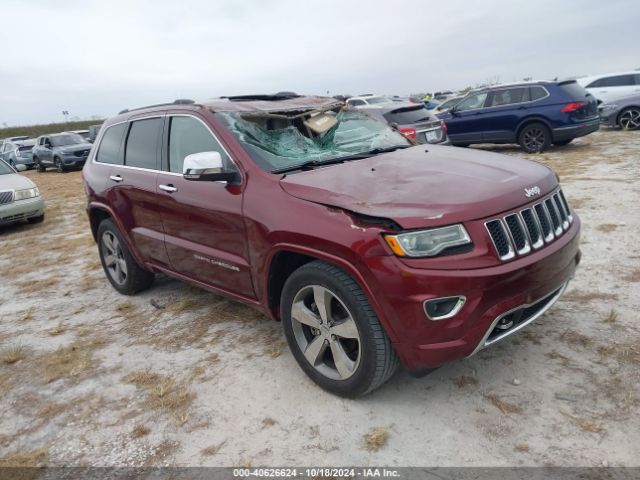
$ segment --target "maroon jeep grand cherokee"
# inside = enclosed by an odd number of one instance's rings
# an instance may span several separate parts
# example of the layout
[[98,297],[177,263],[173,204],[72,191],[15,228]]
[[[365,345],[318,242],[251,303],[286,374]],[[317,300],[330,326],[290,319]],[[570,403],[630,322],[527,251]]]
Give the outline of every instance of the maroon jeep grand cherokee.
[[401,363],[411,371],[422,371],[471,354],[519,330],[547,311],[562,294],[579,261],[579,219],[569,206],[553,172],[543,165],[503,155],[445,146],[416,146],[386,125],[356,111],[346,111],[336,99],[284,94],[232,97],[196,104],[188,100],[131,110],[105,122],[84,169],[90,222],[107,278],[118,292],[131,295],[149,287],[158,271],[257,307],[269,317],[281,320],[291,351],[306,374],[321,387],[341,396],[360,396],[383,384]]

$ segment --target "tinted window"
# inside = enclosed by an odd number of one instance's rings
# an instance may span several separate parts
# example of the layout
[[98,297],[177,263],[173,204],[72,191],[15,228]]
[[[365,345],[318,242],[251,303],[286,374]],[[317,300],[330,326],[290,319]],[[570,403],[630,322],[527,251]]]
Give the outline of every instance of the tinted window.
[[151,118],[132,122],[127,140],[125,152],[125,164],[128,166],[150,169],[157,169],[157,148],[163,123],[163,119],[159,118]]
[[100,144],[96,157],[96,161],[111,164],[123,164],[123,159],[121,153],[121,146],[122,140],[127,124],[125,123],[110,127],[106,130]]
[[349,100],[348,103],[353,106],[357,106],[364,105],[365,103],[364,101],[360,100]]
[[531,87],[530,88],[530,100],[533,101],[543,98],[548,95],[547,94],[546,90],[542,87],[538,86],[533,86]]
[[602,78],[593,82],[587,86],[589,88],[615,87],[620,86],[629,86],[635,84],[635,75],[630,74],[628,75],[621,75]]
[[55,146],[62,146],[78,144],[82,144],[86,143],[85,139],[79,135],[75,133],[65,134],[53,135],[51,138],[52,144]]
[[170,171],[176,173],[183,173],[183,168],[184,158],[189,154],[211,151],[219,152],[225,165],[229,166],[230,163],[226,154],[221,146],[203,123],[192,117],[187,117],[177,116],[171,118],[169,138],[169,161]]
[[525,102],[529,100],[528,95],[528,87],[517,87],[519,88],[514,88],[495,90],[492,95],[491,99],[487,106],[492,107],[502,106],[507,105]]
[[587,95],[587,91],[584,88],[574,81],[568,83],[559,85],[560,87],[570,98],[575,99],[583,99]]
[[462,100],[456,107],[456,111],[462,111],[482,108],[487,96],[487,92],[483,92],[477,94],[471,95]]
[[433,120],[434,118],[424,107],[420,107],[418,108],[411,108],[394,110],[383,115],[388,122],[393,123],[397,123],[398,125],[416,123],[422,121]]

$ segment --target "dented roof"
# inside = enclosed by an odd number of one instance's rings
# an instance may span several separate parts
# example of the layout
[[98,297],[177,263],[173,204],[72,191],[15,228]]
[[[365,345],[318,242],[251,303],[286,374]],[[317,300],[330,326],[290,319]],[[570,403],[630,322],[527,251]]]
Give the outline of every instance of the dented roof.
[[215,112],[281,112],[322,109],[330,107],[339,107],[345,104],[343,102],[334,98],[321,96],[297,96],[297,97],[268,100],[239,99],[233,100],[226,98],[214,99],[199,103],[201,105]]

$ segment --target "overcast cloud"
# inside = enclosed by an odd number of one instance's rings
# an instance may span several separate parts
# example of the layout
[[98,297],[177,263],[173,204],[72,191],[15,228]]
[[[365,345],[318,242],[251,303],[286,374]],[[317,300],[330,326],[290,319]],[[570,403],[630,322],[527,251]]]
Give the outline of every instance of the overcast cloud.
[[640,3],[636,0],[605,1],[597,0],[566,1],[542,0],[522,2],[495,0],[470,2],[451,0],[442,2],[268,0],[88,1],[2,0],[0,43],[4,54],[0,67],[0,124],[16,125],[62,120],[61,110],[69,110],[71,117],[109,116],[124,108],[182,98],[200,99],[223,95],[291,90],[306,93],[406,93],[465,87],[496,77],[505,82],[530,77],[543,79],[640,68],[639,47]]

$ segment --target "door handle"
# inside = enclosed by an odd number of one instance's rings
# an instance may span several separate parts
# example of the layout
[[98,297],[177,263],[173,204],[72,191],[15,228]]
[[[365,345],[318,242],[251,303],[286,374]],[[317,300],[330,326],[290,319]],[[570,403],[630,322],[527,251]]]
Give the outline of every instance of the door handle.
[[118,183],[123,181],[123,178],[119,175],[113,175],[109,177],[110,179],[111,180]]
[[177,191],[177,188],[175,187],[171,184],[165,185],[162,184],[158,186],[159,189],[169,193],[173,193]]

